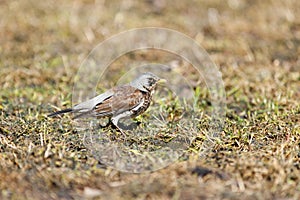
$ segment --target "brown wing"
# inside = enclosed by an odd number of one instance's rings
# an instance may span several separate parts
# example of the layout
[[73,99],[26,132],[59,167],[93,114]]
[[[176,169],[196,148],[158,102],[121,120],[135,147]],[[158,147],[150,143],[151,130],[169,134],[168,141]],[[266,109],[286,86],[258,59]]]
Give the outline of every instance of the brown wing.
[[131,86],[127,85],[123,86],[120,86],[113,89],[114,93],[111,97],[96,105],[93,110],[93,115],[101,117],[110,116],[112,116],[132,109],[139,105],[143,100],[143,93],[139,90]]

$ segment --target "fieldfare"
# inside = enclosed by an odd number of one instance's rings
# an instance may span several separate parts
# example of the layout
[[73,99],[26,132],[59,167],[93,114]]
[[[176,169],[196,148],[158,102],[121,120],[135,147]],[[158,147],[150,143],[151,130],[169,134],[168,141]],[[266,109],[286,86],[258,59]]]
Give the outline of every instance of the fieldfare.
[[47,116],[50,117],[66,113],[74,113],[78,114],[73,118],[86,117],[109,117],[114,126],[118,129],[124,134],[122,130],[118,124],[119,120],[123,118],[133,118],[141,114],[147,110],[150,105],[155,88],[158,82],[165,82],[165,80],[160,78],[152,73],[149,72],[141,74],[138,78],[127,84],[115,87],[89,100],[76,105],[74,107],[52,113]]

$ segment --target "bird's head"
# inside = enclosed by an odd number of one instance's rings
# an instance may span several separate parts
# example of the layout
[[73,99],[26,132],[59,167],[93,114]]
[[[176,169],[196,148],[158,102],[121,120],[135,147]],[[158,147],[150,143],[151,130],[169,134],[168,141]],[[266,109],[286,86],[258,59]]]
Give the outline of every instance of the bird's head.
[[130,85],[136,88],[137,88],[142,91],[146,92],[150,92],[154,90],[157,84],[157,83],[161,82],[165,82],[165,79],[162,79],[157,76],[154,74],[150,72],[148,72],[141,74],[141,75],[130,83]]

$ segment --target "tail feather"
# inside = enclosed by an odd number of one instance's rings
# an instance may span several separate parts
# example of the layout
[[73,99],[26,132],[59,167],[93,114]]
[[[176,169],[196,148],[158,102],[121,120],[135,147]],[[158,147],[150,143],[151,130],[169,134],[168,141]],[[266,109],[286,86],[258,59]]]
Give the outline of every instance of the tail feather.
[[58,115],[60,115],[66,113],[73,112],[73,109],[71,108],[67,108],[69,109],[66,109],[52,113],[48,115],[48,117],[52,117]]

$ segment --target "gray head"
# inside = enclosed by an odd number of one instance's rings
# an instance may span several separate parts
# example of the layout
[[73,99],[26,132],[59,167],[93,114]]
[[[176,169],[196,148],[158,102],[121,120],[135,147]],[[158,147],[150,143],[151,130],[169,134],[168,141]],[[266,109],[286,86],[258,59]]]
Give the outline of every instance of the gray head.
[[141,74],[141,75],[130,83],[130,85],[136,88],[137,88],[142,91],[147,92],[152,91],[155,87],[157,83],[160,79],[159,77],[154,74],[150,72],[148,72]]

